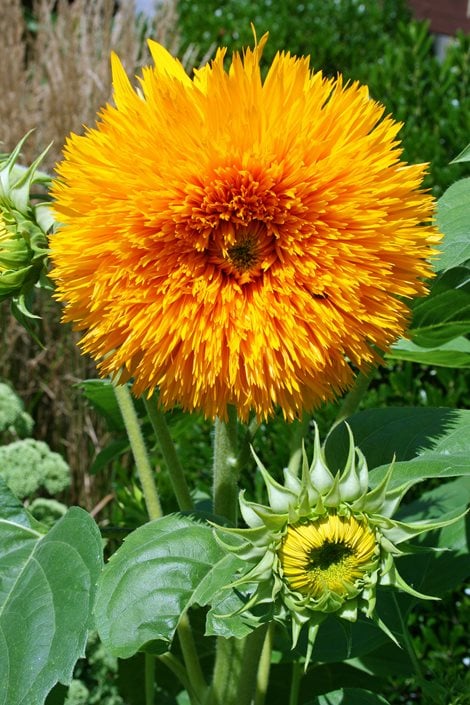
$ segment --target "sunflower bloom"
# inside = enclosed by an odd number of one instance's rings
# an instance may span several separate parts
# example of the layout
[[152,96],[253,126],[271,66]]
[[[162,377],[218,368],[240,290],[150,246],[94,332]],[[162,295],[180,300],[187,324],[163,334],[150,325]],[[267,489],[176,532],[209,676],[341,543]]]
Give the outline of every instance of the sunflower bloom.
[[347,518],[331,515],[313,522],[288,527],[279,555],[284,576],[291,589],[317,598],[328,589],[340,595],[346,595],[352,591],[356,580],[361,578],[368,569],[377,545],[373,531],[364,522],[360,523],[353,517]]
[[375,612],[377,585],[393,586],[418,598],[434,599],[422,594],[406,583],[397,571],[394,559],[415,550],[407,541],[422,533],[452,524],[459,516],[449,520],[408,523],[395,520],[393,516],[414,480],[389,490],[393,472],[393,464],[380,483],[371,489],[368,485],[368,470],[365,458],[354,442],[349,426],[349,454],[344,468],[334,475],[328,467],[318,431],[315,426],[314,453],[310,465],[304,452],[300,477],[287,468],[284,472],[284,485],[275,481],[255,455],[256,461],[267,489],[269,506],[246,500],[244,490],[240,494],[240,510],[248,529],[215,527],[216,539],[228,552],[237,554],[244,562],[243,570],[226,589],[235,588],[238,594],[245,593],[245,598],[237,612],[226,616],[242,613],[245,621],[256,626],[258,622],[252,608],[264,606],[272,619],[291,626],[293,646],[297,643],[300,632],[305,625],[308,630],[307,665],[321,621],[331,614],[348,621],[356,621],[359,612],[374,620],[391,638],[396,639]]
[[254,48],[233,56],[229,71],[224,70],[225,49],[220,49],[212,63],[188,77],[179,62],[153,41],[149,45],[156,66],[144,69],[137,92],[132,87],[116,55],[112,59],[115,106],[104,106],[95,129],[69,137],[53,191],[56,215],[62,223],[50,241],[57,298],[65,303],[64,319],[84,331],[81,347],[98,361],[101,374],[132,381],[136,395],[159,390],[161,404],[202,410],[208,417],[225,417],[227,404],[235,405],[242,420],[253,410],[264,419],[279,405],[288,420],[347,389],[353,380],[353,368],[366,369],[405,329],[408,311],[405,299],[426,293],[422,280],[432,274],[428,262],[440,237],[430,225],[434,200],[420,188],[426,165],[409,166],[400,161],[399,124],[384,115],[384,107],[370,99],[366,87],[310,72],[308,59],[278,53],[263,81],[259,67],[265,36]]

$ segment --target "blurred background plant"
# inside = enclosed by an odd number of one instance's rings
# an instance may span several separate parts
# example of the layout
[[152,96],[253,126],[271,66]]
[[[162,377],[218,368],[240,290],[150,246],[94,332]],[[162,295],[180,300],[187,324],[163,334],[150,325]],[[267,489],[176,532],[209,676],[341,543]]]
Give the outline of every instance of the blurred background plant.
[[[109,53],[116,50],[131,77],[148,61],[145,37],[152,36],[182,58],[188,70],[207,59],[217,44],[239,49],[253,41],[250,22],[254,23],[258,36],[270,31],[264,57],[267,66],[278,49],[311,56],[312,67],[368,84],[372,96],[405,125],[400,134],[408,162],[430,162],[428,185],[438,196],[465,172],[465,164],[448,164],[468,142],[470,131],[470,36],[458,33],[442,61],[436,57],[428,24],[413,19],[406,0],[224,0],[161,0],[153,17],[137,16],[132,2],[108,0],[31,0],[2,0],[0,16],[0,126],[0,151],[8,152],[30,128],[35,130],[23,149],[23,164],[28,164],[53,140],[43,168],[51,172],[60,155],[67,134],[93,124],[99,107],[111,98]],[[47,293],[39,292],[36,304],[36,333],[44,347],[35,342],[11,316],[7,304],[0,304],[1,347],[0,358],[0,473],[17,495],[28,502],[39,520],[49,523],[60,517],[66,503],[84,505],[107,530],[129,530],[146,520],[141,491],[134,477],[122,421],[106,382],[82,382],[97,375],[91,362],[77,352],[77,334],[59,324],[60,310]],[[439,612],[434,605],[413,610],[409,618],[422,666],[448,689],[443,705],[466,705],[468,656],[461,624],[469,611],[469,595],[461,591],[448,597]],[[454,370],[409,362],[393,362],[376,372],[363,407],[412,405],[470,407],[470,369]],[[91,640],[87,660],[79,663],[66,704],[93,703],[120,705],[124,702],[118,692],[119,676],[129,665],[109,658],[95,638]],[[188,418],[175,409],[167,419],[180,456],[203,508],[210,479],[211,424],[198,416]],[[289,439],[281,418],[259,427],[255,443],[267,466],[282,468],[289,456]],[[382,692],[392,704],[429,703],[429,694],[416,692],[407,672],[399,670]],[[152,446],[152,460],[158,472],[165,510],[176,509],[160,449]],[[21,487],[21,475],[12,469],[19,457],[22,464],[29,455],[33,486]],[[331,425],[336,410],[326,405],[316,416],[323,434]],[[251,460],[244,469],[246,487],[259,494]],[[64,689],[59,688],[46,701],[51,705],[64,702]],[[144,434],[150,439],[150,426],[141,407]],[[139,693],[126,695],[128,705],[139,702]]]

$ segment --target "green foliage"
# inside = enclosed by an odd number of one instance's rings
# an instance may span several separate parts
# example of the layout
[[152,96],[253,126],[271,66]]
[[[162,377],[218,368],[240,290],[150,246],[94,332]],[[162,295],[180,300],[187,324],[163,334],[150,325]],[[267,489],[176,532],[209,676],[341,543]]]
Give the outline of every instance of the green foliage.
[[[414,301],[412,308],[412,318],[408,335],[411,340],[400,339],[392,348],[388,356],[392,360],[401,359],[431,365],[441,365],[456,368],[470,368],[470,362],[470,275],[470,179],[465,178],[450,186],[438,201],[437,224],[444,236],[440,244],[440,254],[434,263],[438,274],[431,284],[429,296]],[[466,161],[459,154],[458,161]]]
[[227,554],[217,543],[211,528],[188,517],[177,515],[169,515],[138,528],[126,538],[121,548],[113,554],[103,573],[99,586],[95,612],[95,622],[103,643],[113,655],[127,658],[146,645],[155,653],[163,653],[168,649],[174,635],[180,616],[192,605],[206,605],[234,576],[242,561]]
[[364,63],[379,60],[387,44],[396,37],[398,20],[408,21],[410,17],[406,2],[402,0],[370,0],[366,3],[355,0],[341,0],[333,3],[320,0],[307,0],[303,2],[284,0],[280,2],[244,0],[179,0],[180,28],[184,48],[193,41],[199,46],[202,54],[208,52],[213,44],[228,46],[232,50],[239,50],[254,41],[250,23],[254,24],[258,36],[269,30],[270,41],[265,51],[265,60],[269,64],[277,51],[287,50],[299,55],[312,54],[312,65],[317,69],[321,68],[329,74],[334,74],[339,70],[349,74]]
[[40,489],[44,489],[51,495],[58,494],[68,486],[70,482],[69,466],[59,454],[51,451],[46,443],[32,439],[23,439],[9,444],[0,448],[0,474],[15,495],[20,498],[31,497]]
[[12,439],[22,438],[30,435],[34,424],[32,417],[24,410],[24,406],[21,400],[9,385],[0,381],[0,438],[5,442]]
[[349,80],[358,80],[368,85],[372,97],[385,105],[386,111],[404,123],[400,136],[404,149],[404,158],[411,163],[430,162],[430,174],[427,183],[438,195],[464,171],[462,166],[448,164],[468,140],[468,116],[470,109],[470,37],[460,34],[442,62],[433,54],[433,40],[427,24],[412,19],[406,2],[399,0],[367,0],[339,0],[335,2],[286,0],[282,2],[241,0],[179,0],[179,9],[183,48],[192,41],[201,47],[201,56],[216,45],[228,46],[231,51],[253,43],[250,22],[254,23],[258,36],[269,30],[270,38],[264,53],[265,65],[270,63],[276,51],[287,50],[296,55],[310,55],[313,68],[323,70],[326,75],[335,76],[339,71]]
[[95,586],[102,564],[101,539],[96,525],[87,513],[78,508],[71,508],[45,537],[33,529],[6,518],[0,518],[0,560],[2,567],[0,590],[0,681],[2,685],[0,700],[1,705],[42,705],[47,694],[57,682],[70,683],[76,659],[83,654],[94,597]]
[[470,259],[470,178],[465,178],[451,185],[439,200],[437,215],[437,227],[446,235],[440,247],[440,255],[435,265],[438,271],[446,270],[463,264]]
[[34,518],[44,526],[50,528],[67,512],[67,507],[62,503],[54,499],[41,497],[36,497],[28,506],[28,510]]

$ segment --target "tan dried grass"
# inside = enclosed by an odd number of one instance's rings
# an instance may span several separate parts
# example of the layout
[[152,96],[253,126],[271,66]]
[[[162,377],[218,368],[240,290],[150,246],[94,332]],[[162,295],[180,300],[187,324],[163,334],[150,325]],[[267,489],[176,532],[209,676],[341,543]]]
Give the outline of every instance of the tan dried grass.
[[[0,133],[1,151],[10,151],[27,130],[35,129],[24,148],[23,161],[28,165],[49,143],[54,142],[43,165],[51,171],[59,157],[66,137],[70,131],[81,132],[84,124],[93,125],[98,108],[112,98],[109,56],[112,49],[117,52],[131,76],[148,60],[145,38],[150,34],[175,53],[178,44],[176,0],[164,2],[153,24],[136,23],[133,3],[122,1],[114,12],[114,0],[75,0],[70,4],[62,0],[34,0],[33,13],[37,20],[37,32],[29,32],[23,17],[20,0],[0,0]],[[46,346],[42,349],[11,316],[7,304],[0,305],[0,378],[9,381],[25,402],[36,421],[35,436],[45,440],[55,449],[64,453],[72,467],[72,490],[68,501],[92,508],[108,490],[106,477],[92,478],[88,472],[92,457],[106,439],[103,425],[90,411],[73,384],[95,374],[91,361],[79,355],[75,336],[68,327],[60,326],[60,307],[42,292],[34,311],[43,317],[38,324],[38,334]]]

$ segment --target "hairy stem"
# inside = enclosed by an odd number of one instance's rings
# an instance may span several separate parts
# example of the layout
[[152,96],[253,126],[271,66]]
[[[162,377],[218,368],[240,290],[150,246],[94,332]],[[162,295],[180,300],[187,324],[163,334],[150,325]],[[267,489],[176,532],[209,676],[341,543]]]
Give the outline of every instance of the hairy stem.
[[116,397],[124,422],[131,447],[136,465],[137,471],[143,490],[147,511],[150,519],[155,519],[160,518],[163,514],[157,489],[154,478],[154,473],[151,467],[138,419],[129,389],[126,385],[116,385],[114,389]]
[[256,690],[254,702],[254,705],[264,705],[268,686],[271,663],[272,649],[274,633],[274,621],[269,626],[267,630],[259,662],[256,685]]
[[352,415],[357,409],[375,373],[375,369],[371,370],[368,374],[360,373],[357,376],[353,387],[344,398],[335,421],[335,426]]
[[172,485],[180,511],[190,511],[194,508],[185,476],[166,422],[165,415],[158,406],[157,400],[153,397],[149,400],[145,399],[144,402],[149,418],[158,441],[169,473]]
[[213,489],[214,514],[224,517],[236,525],[237,513],[238,489],[238,470],[237,423],[236,408],[228,406],[228,421],[224,422],[217,418],[215,419],[214,440]]
[[[159,518],[163,515],[156,485],[138,419],[129,389],[125,386],[115,386],[115,393],[124,422],[136,464],[137,470],[142,486],[148,514],[151,520]],[[199,702],[202,702],[202,694],[206,687],[187,615],[183,615],[177,630],[182,650],[186,668],[186,678],[191,684],[192,689],[197,695]],[[154,678],[154,660],[145,659],[145,671],[146,693],[150,691],[150,680]],[[172,442],[170,437],[170,443],[165,442],[166,451]],[[160,418],[158,423],[160,429],[163,425]],[[146,705],[152,705],[153,701],[146,702]],[[178,458],[176,462],[180,468]]]
[[414,669],[418,682],[424,682],[424,675],[422,669],[406,624],[403,618],[402,612],[398,603],[395,593],[393,593],[393,599],[400,624],[401,630],[401,634],[405,648],[407,652]]
[[179,680],[187,692],[192,705],[201,705],[202,701],[197,697],[185,668],[175,656],[169,652],[167,652],[157,657]]
[[145,705],[154,705],[155,699],[155,658],[153,654],[145,653]]
[[216,660],[213,680],[207,705],[250,705],[254,699],[257,685],[258,666],[267,630],[267,625],[263,625],[242,639],[231,638],[227,639],[219,638],[217,642]]
[[289,705],[298,705],[298,702],[300,690],[300,685],[303,674],[303,665],[297,661],[294,661],[292,665],[292,677],[290,695],[289,701]]
[[300,421],[294,421],[291,427],[290,456],[288,464],[288,468],[294,475],[298,475],[301,466],[302,452],[302,444],[310,422],[310,416],[304,412]]
[[207,685],[201,667],[193,636],[189,619],[187,614],[183,614],[178,625],[177,632],[186,667],[186,671],[193,690],[199,702],[203,702],[207,689]]

